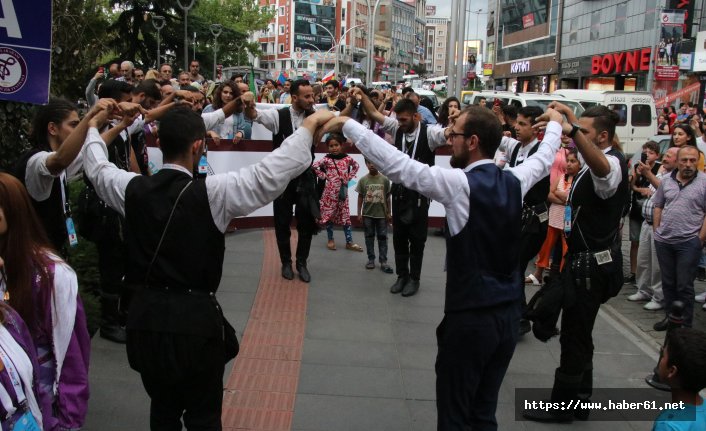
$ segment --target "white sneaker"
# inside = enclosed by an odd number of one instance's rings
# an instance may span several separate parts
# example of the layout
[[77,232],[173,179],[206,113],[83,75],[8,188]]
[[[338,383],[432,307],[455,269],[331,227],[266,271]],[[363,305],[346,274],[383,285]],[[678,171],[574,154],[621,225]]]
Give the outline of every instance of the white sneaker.
[[664,306],[658,302],[656,302],[653,300],[651,300],[642,307],[646,310],[655,311],[660,310],[664,308]]
[[628,301],[637,302],[643,301],[647,301],[651,299],[650,296],[643,292],[639,291],[627,297]]
[[695,297],[695,301],[701,303],[705,303],[706,301],[706,291],[696,296]]

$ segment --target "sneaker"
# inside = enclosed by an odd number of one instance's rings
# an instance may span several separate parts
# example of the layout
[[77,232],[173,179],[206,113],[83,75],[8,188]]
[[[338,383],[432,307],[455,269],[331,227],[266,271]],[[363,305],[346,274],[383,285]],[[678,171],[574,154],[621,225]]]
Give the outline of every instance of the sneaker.
[[647,301],[651,299],[650,296],[645,293],[641,291],[639,291],[627,297],[627,300],[630,301],[634,302]]
[[624,284],[635,284],[636,282],[636,278],[634,273],[632,273],[628,276],[624,276]]
[[366,269],[373,269],[375,268],[375,264],[374,261],[368,261],[366,265],[365,266]]
[[655,300],[651,300],[643,306],[643,309],[651,311],[655,311],[660,310],[664,308],[664,306],[658,302],[654,301]]
[[699,281],[706,281],[706,268],[702,267],[698,267],[696,279]]
[[706,291],[696,296],[695,297],[695,301],[701,303],[705,303],[706,301]]
[[395,271],[386,263],[381,263],[380,267],[381,271],[387,274],[391,274]]

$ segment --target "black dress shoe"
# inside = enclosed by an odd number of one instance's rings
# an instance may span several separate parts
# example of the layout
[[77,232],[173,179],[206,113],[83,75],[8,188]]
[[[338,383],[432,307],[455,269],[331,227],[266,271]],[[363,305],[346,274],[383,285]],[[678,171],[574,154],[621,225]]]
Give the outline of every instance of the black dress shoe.
[[124,328],[116,324],[106,324],[100,326],[100,337],[116,343],[122,344],[126,344],[126,332]]
[[524,409],[522,415],[525,419],[537,422],[550,423],[573,423],[574,415],[573,411],[562,411],[538,409]]
[[653,329],[656,331],[666,331],[668,327],[669,323],[668,318],[665,317],[664,319],[654,324]]
[[519,323],[519,335],[522,336],[531,331],[532,329],[530,321],[526,319],[522,318]]
[[310,274],[307,268],[305,263],[303,263],[297,262],[296,267],[300,280],[306,283],[310,282],[311,278]]
[[402,292],[403,289],[409,279],[409,277],[398,277],[395,283],[391,286],[390,291],[390,293],[395,294]]
[[401,294],[404,297],[409,297],[415,295],[418,291],[420,286],[420,282],[419,280],[415,280],[410,278],[408,282],[405,284]]
[[281,273],[282,277],[288,280],[293,280],[294,276],[294,275],[291,262],[286,262],[288,263],[283,263],[282,266]]

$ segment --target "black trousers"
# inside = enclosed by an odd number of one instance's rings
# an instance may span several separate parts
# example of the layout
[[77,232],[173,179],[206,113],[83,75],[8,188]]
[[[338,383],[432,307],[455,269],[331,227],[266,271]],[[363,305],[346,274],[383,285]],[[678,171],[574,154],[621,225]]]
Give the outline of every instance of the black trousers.
[[174,431],[182,429],[182,419],[187,430],[222,430],[221,420],[224,366],[223,340],[219,337],[209,338],[199,336],[147,331],[127,330],[127,352],[131,367],[140,373],[143,384],[151,400],[150,413],[150,430],[155,431]]
[[495,416],[499,390],[517,343],[520,308],[518,302],[490,308],[474,310],[462,313],[447,313],[437,329],[438,353],[435,366],[437,379],[436,384],[438,423],[437,429],[441,431],[496,430],[498,425]]
[[577,389],[582,393],[590,395],[592,390],[592,360],[594,349],[592,332],[600,305],[608,299],[611,286],[622,285],[622,268],[607,274],[595,271],[590,278],[590,284],[583,282],[577,283],[571,268],[571,259],[568,255],[561,276],[562,281],[574,297],[570,304],[565,306],[562,310],[560,343],[561,351],[559,371],[565,376],[569,376],[582,383]]
[[404,224],[400,219],[400,211],[396,210],[398,205],[394,199],[392,200],[393,222],[393,243],[395,258],[396,274],[400,277],[405,277],[409,276],[415,280],[420,280],[424,252],[428,231],[428,209],[429,205],[426,198],[421,198],[422,204],[417,209],[412,223]]
[[529,263],[539,252],[547,236],[548,222],[540,223],[536,217],[529,227],[524,227],[520,237],[520,270],[523,275],[522,280],[523,284],[521,288],[522,294],[522,314],[526,313],[527,303],[524,285],[524,275]]
[[317,231],[316,222],[310,212],[303,209],[297,203],[298,198],[297,187],[299,179],[297,178],[290,182],[282,195],[275,199],[273,203],[273,210],[276,238],[282,263],[291,262],[291,254],[290,239],[291,235],[290,226],[292,220],[293,212],[292,206],[295,206],[294,212],[297,222],[298,242],[296,252],[296,260],[305,262],[308,258],[311,244],[312,235]]

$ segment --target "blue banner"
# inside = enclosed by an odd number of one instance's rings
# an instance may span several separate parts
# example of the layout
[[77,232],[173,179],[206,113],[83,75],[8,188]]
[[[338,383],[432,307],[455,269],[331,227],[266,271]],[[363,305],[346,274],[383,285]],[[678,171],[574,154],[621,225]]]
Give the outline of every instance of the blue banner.
[[0,69],[0,100],[8,100],[41,104],[47,103],[49,96],[51,57],[52,17],[52,7],[51,0],[0,0]]

